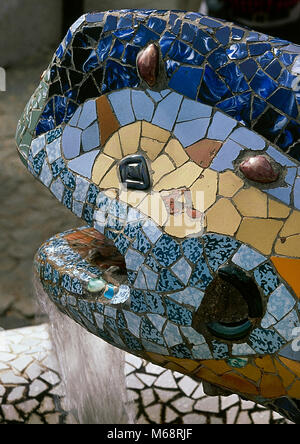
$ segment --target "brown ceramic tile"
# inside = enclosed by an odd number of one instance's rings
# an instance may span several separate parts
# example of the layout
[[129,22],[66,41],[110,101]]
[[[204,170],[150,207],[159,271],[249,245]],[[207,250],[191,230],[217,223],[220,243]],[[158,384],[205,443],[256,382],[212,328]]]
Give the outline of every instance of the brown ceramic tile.
[[204,139],[187,148],[186,151],[190,158],[200,166],[204,168],[208,168],[211,164],[214,158],[219,151],[223,144],[215,140]]
[[102,96],[96,100],[97,105],[97,109],[98,119],[100,131],[101,140],[101,144],[103,147],[108,139],[109,139],[111,135],[115,133],[120,127],[119,123],[115,115],[114,115],[108,100],[106,96]]

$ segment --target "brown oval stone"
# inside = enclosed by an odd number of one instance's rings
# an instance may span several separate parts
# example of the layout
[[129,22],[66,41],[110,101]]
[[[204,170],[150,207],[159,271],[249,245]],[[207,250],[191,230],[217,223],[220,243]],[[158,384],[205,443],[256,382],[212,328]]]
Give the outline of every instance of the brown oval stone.
[[259,156],[252,157],[248,159],[241,163],[240,168],[241,172],[250,180],[260,183],[272,183],[276,181],[279,177],[279,173],[274,170],[269,160],[265,157],[261,155],[257,155]]
[[139,73],[143,80],[145,80],[150,87],[154,86],[157,80],[159,64],[159,53],[157,48],[154,44],[150,44],[146,49],[142,51],[138,57],[137,64],[138,69]]

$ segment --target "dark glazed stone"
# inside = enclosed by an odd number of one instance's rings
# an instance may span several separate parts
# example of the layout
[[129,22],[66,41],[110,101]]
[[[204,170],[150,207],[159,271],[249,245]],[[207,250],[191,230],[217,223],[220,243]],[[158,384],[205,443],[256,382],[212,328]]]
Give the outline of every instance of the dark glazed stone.
[[159,53],[157,48],[154,44],[150,44],[138,57],[137,64],[138,70],[141,77],[151,88],[156,84],[158,74],[159,64]]
[[261,155],[246,159],[240,166],[240,169],[247,179],[260,183],[272,183],[278,180],[279,174],[278,172],[275,172],[271,164],[267,158]]

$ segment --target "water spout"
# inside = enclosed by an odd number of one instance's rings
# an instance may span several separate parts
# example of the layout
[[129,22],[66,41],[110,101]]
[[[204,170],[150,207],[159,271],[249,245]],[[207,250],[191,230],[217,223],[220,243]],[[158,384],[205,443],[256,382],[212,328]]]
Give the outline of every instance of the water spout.
[[50,323],[49,328],[60,369],[66,395],[65,402],[65,407],[76,419],[79,424],[130,424],[134,423],[133,407],[128,398],[124,368],[125,364],[125,353],[91,334],[59,311],[46,294],[38,280],[34,276],[34,288],[41,310],[48,315]]

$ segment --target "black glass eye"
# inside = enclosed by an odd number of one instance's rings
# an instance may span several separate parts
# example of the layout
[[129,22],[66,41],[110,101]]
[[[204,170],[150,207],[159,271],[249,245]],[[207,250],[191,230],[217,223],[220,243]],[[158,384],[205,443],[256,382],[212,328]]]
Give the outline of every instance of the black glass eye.
[[148,169],[147,164],[143,156],[135,155],[122,160],[119,167],[121,179],[122,183],[129,189],[146,190],[150,188],[150,177]]

